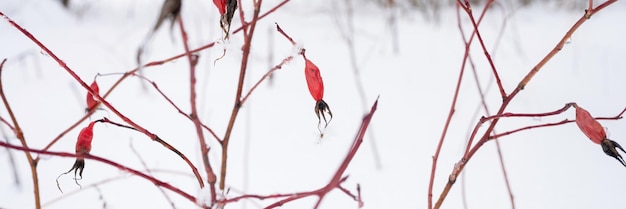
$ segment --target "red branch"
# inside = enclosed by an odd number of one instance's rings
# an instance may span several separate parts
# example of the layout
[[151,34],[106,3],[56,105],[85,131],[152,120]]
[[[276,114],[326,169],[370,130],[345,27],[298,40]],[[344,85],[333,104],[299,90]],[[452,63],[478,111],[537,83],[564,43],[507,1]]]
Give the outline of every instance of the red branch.
[[234,104],[224,137],[222,141],[222,154],[220,176],[219,189],[224,190],[225,188],[227,168],[228,147],[231,135],[236,119],[241,108],[241,99],[245,76],[247,71],[248,61],[250,54],[252,39],[255,30],[256,24],[260,17],[259,15],[261,6],[262,4],[262,0],[257,0],[254,5],[254,11],[250,25],[247,29],[248,36],[244,37],[245,41],[242,47],[243,54],[241,64],[237,87]]
[[282,60],[282,62],[275,66],[267,72],[253,85],[249,91],[241,100],[241,104],[245,103],[245,102],[255,89],[265,80],[273,73],[278,70],[282,69],[283,64],[284,65],[293,59],[293,56],[289,56]]
[[[187,52],[167,58],[156,61],[149,62],[140,67],[134,69],[126,73],[114,83],[112,87],[104,94],[103,98],[107,98],[117,86],[129,76],[134,74],[141,69],[149,67],[161,65],[186,56]],[[85,115],[61,133],[46,146],[44,150],[47,150],[61,138],[72,130],[77,127],[90,116],[95,112],[91,111]],[[264,18],[289,2],[291,0],[284,0],[271,9],[259,16],[259,20]],[[198,48],[188,51],[191,53],[196,53],[214,46],[216,42],[212,42]],[[243,27],[248,25],[247,23],[233,31],[233,34],[237,33],[243,29]],[[39,158],[37,156],[36,162]]]
[[[493,61],[485,45],[481,35],[478,29],[478,25],[472,13],[471,7],[467,1],[466,0],[464,5],[461,1],[457,0],[457,4],[463,8],[464,10],[468,15],[471,21],[474,28],[474,31],[477,37],[490,66],[494,75],[497,84],[502,98],[505,99],[507,95],[502,85],[502,83],[499,76]],[[494,0],[489,0],[486,4],[486,5],[481,16],[482,17],[486,13],[484,13],[489,7],[489,6],[493,1]]]
[[160,143],[165,147],[176,153],[178,155],[186,162],[196,177],[200,185],[202,188],[204,184],[201,177],[196,168],[187,157],[177,150],[172,146],[168,144],[157,136],[141,126],[135,123],[127,117],[121,113],[100,95],[92,90],[76,73],[67,66],[63,60],[62,60],[29,32],[16,23],[10,18],[4,14],[5,13],[0,12],[0,16],[3,16],[13,27],[17,29],[30,39],[58,63],[69,74],[82,86],[90,93],[94,96],[105,106],[124,121],[153,140]]
[[279,207],[289,202],[311,196],[318,196],[319,198],[314,208],[317,208],[323,199],[325,195],[335,189],[339,189],[359,203],[359,207],[363,205],[361,197],[360,186],[357,184],[357,194],[356,196],[340,185],[347,179],[347,176],[341,177],[344,175],[345,171],[358,150],[363,141],[363,138],[371,120],[377,108],[378,98],[372,106],[370,112],[363,118],[362,123],[356,135],[352,145],[343,161],[327,185],[319,189],[311,191],[305,192],[283,194],[261,195],[247,194],[232,198],[218,201],[218,205],[223,205],[239,201],[245,199],[257,199],[261,200],[279,198],[285,198],[265,207],[265,209],[269,209]]
[[[520,81],[518,85],[504,100],[497,112],[495,115],[502,114],[508,105],[517,94],[522,90],[547,62],[561,50],[566,42],[577,29],[592,15],[604,8],[616,2],[616,0],[608,0],[595,8],[586,11],[584,15],[570,28],[556,45],[536,66],[532,68],[524,78]],[[490,134],[499,120],[499,118],[495,118],[479,139],[479,141],[455,164],[454,168],[449,176],[448,181],[445,185],[434,208],[439,208],[445,199],[451,188],[454,184],[458,175],[462,172],[464,167],[471,158],[482,146],[489,138]],[[431,208],[432,200],[432,189],[429,189],[429,208]],[[470,140],[473,140],[473,136]],[[431,176],[431,182],[433,177]]]
[[[547,127],[560,125],[575,122],[575,120],[564,119],[564,120],[554,123],[548,123],[536,125],[528,126],[520,128],[510,131],[502,133],[489,136],[489,140],[502,137],[505,136],[518,132],[526,130],[530,130],[530,129]],[[623,115],[626,110],[626,108],[624,108],[620,113],[615,116],[611,117],[595,117],[596,120],[618,120],[623,118]]]
[[275,23],[276,27],[278,32],[284,36],[285,38],[289,40],[291,44],[295,46],[296,44],[296,43],[290,36],[286,34],[278,24],[279,23]]
[[[195,67],[198,61],[198,56],[191,54],[188,44],[188,38],[187,34],[185,30],[183,20],[179,16],[178,21],[184,47],[189,64],[190,76],[190,100],[191,112],[190,117],[193,123],[197,133],[204,167],[207,174],[207,181],[210,187],[211,200],[216,200],[216,192],[215,188],[216,176],[209,161],[208,156],[209,148],[206,142],[202,128],[202,125],[198,117],[196,97],[196,84]],[[203,187],[202,183],[200,187]]]
[[[465,49],[463,61],[461,67],[457,81],[453,97],[448,114],[448,116],[444,125],[443,130],[438,143],[435,153],[432,158],[433,161],[431,169],[431,174],[429,182],[428,191],[428,209],[432,209],[432,194],[434,183],[435,176],[437,165],[439,155],[446,137],[449,126],[452,120],[452,117],[454,113],[456,108],[456,104],[458,97],[465,69],[469,55],[471,43],[472,43],[475,36],[475,32],[470,35],[470,37],[465,44]],[[486,5],[481,15],[481,20],[487,10],[489,5]]]
[[[151,182],[157,186],[165,188],[173,192],[182,196],[195,204],[197,204],[196,198],[189,194],[168,183],[159,180],[142,172],[125,166],[101,157],[89,154],[87,155],[80,155],[86,159],[90,159],[110,165],[119,169],[123,171],[126,171],[134,175],[145,179]],[[72,153],[62,152],[44,151],[44,150],[28,148],[14,145],[0,141],[0,146],[8,148],[22,151],[62,157],[69,157],[74,158],[78,156]]]
[[[155,82],[151,80],[144,76],[137,74],[132,74],[132,75],[145,81],[151,84],[160,95],[178,111],[178,113],[184,116],[191,121],[193,121],[193,120],[190,115],[186,113],[175,104],[158,86]],[[218,143],[221,143],[221,140],[213,130],[203,123],[199,124],[206,130],[215,138]]]
[[336,188],[340,188],[340,184],[348,178],[346,177],[341,177],[344,175],[345,171],[358,150],[363,141],[363,137],[364,137],[370,122],[377,108],[378,98],[372,106],[370,112],[364,116],[362,123],[353,141],[353,143],[347,155],[327,185],[317,190],[309,192],[297,193],[287,198],[274,203],[266,207],[266,209],[269,209],[281,206],[286,203],[295,200],[314,195],[319,197],[319,198],[314,208],[318,208],[325,195],[331,191]]

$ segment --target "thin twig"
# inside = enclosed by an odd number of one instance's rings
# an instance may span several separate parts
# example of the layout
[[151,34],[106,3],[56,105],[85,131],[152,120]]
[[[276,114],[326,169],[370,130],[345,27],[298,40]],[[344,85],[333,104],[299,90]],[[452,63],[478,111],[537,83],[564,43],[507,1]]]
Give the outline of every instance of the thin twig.
[[[506,93],[504,89],[500,78],[497,70],[489,52],[488,51],[485,45],[479,30],[478,29],[478,25],[472,13],[471,7],[467,1],[464,5],[460,0],[457,0],[457,4],[467,13],[471,21],[474,28],[474,31],[476,35],[483,50],[484,54],[488,61],[492,70],[494,76],[501,96],[503,100],[507,97]],[[487,1],[486,5],[483,11],[487,10],[493,1],[494,0],[490,0],[488,1]],[[481,17],[482,19],[482,14]],[[484,16],[484,12],[483,13]]]
[[2,16],[15,28],[21,32],[44,51],[52,58],[71,76],[84,88],[101,102],[105,106],[109,109],[116,115],[127,123],[135,128],[139,131],[146,135],[151,139],[161,144],[165,147],[174,152],[186,162],[196,177],[201,187],[205,186],[202,179],[196,168],[186,156],[180,152],[175,148],[164,141],[155,134],[149,131],[141,126],[137,124],[121,113],[113,106],[106,100],[92,89],[71,69],[54,53],[29,32],[16,23],[10,18],[1,12],[0,11],[0,16]]
[[293,56],[289,56],[282,60],[282,62],[272,68],[261,77],[251,88],[248,92],[241,100],[241,104],[245,103],[254,90],[265,80],[269,77],[276,71],[282,69],[282,66],[289,62],[293,59]]
[[[488,140],[494,139],[513,134],[521,131],[528,130],[536,128],[550,127],[553,126],[561,125],[574,122],[577,120],[564,119],[563,121],[553,123],[549,123],[534,125],[524,127],[513,130],[498,134],[491,135]],[[618,120],[623,118],[624,110],[617,115],[612,117],[595,117],[596,120]]]
[[[310,196],[319,196],[315,206],[312,208],[316,209],[321,203],[324,198],[328,193],[336,188],[340,187],[341,183],[345,181],[348,177],[343,176],[347,168],[351,161],[354,157],[361,145],[370,123],[373,116],[376,111],[378,103],[378,97],[372,106],[368,114],[364,116],[360,127],[353,141],[353,143],[347,155],[327,185],[317,190],[312,191],[308,192],[296,193],[292,195],[287,198],[274,203],[266,207],[265,209],[269,209],[278,207],[288,202],[303,198]],[[362,205],[362,201],[359,201],[359,204]]]
[[[193,196],[168,183],[164,182],[142,172],[109,160],[95,155],[87,154],[89,155],[81,155],[80,157],[93,160],[104,163],[130,173],[133,175],[143,178],[151,182],[157,186],[165,188],[183,197],[193,203],[197,204],[196,198]],[[73,153],[62,152],[44,151],[44,150],[28,148],[21,146],[14,145],[0,141],[0,146],[9,148],[10,149],[20,150],[25,152],[29,152],[62,157],[75,158],[79,156]]]
[[198,116],[196,97],[196,83],[195,68],[198,61],[198,55],[191,55],[188,44],[188,38],[183,22],[182,18],[178,18],[179,25],[184,47],[189,64],[190,76],[190,101],[191,111],[190,118],[194,124],[200,145],[201,152],[201,156],[203,160],[203,164],[207,175],[207,182],[209,183],[211,195],[211,200],[215,200],[216,198],[215,184],[216,180],[215,174],[211,166],[208,156],[209,149],[204,136],[201,123]]
[[[27,142],[21,128],[20,127],[16,117],[13,111],[3,90],[3,84],[1,75],[3,71],[3,67],[7,59],[4,59],[0,64],[0,96],[13,124],[13,128],[17,138],[18,138],[21,143],[23,147],[28,148]],[[31,175],[33,183],[33,188],[35,203],[35,209],[41,209],[41,203],[38,179],[38,175],[36,167],[37,167],[37,163],[34,160],[31,154],[28,150],[23,150],[29,163],[29,166],[31,171]],[[0,12],[0,15],[4,16],[4,14]]]
[[[345,14],[345,26],[340,23],[339,17],[335,16],[334,20],[338,29],[340,30],[342,38],[348,49],[349,55],[350,65],[352,69],[353,77],[355,81],[355,85],[358,93],[362,109],[365,110],[367,109],[367,96],[365,92],[365,86],[361,78],[360,69],[358,62],[357,51],[355,43],[354,8],[351,0],[343,0],[346,6],[345,12],[338,11],[334,11],[333,14],[337,15],[341,14]],[[368,133],[370,140],[374,162],[375,167],[378,169],[382,168],[378,147],[376,143],[376,136],[373,128]],[[339,7],[331,7],[335,9]]]
[[[13,172],[12,173],[14,178],[14,182],[16,187],[17,188],[21,187],[21,182],[19,172],[14,155],[14,154],[11,150],[7,149],[8,160],[10,164],[10,166]],[[0,131],[3,139],[4,139],[6,143],[9,143],[9,138],[5,130],[1,125],[0,127]]]
[[[520,82],[517,87],[506,98],[498,110],[496,115],[502,114],[508,105],[512,100],[528,83],[550,59],[556,55],[563,47],[566,42],[577,29],[592,15],[606,7],[616,2],[616,0],[607,0],[607,1],[593,9],[586,11],[584,15],[568,30],[552,51],[551,51],[534,67],[530,71]],[[439,208],[445,199],[451,188],[454,184],[457,176],[460,174],[467,163],[476,152],[489,138],[490,134],[495,126],[498,122],[500,118],[495,118],[490,124],[474,147],[467,153],[463,157],[460,161],[458,161],[450,175],[448,181],[443,189],[435,206],[435,208]]]
[[[148,175],[153,176],[154,176],[152,172],[148,167],[143,158],[135,148],[132,142],[134,141],[130,140],[129,142],[129,146],[131,150],[135,155],[138,159]],[[176,209],[176,207],[174,203],[170,197],[165,191],[162,187],[157,187],[162,194],[165,198],[168,203],[169,201],[169,203],[173,209]]]
[[[133,76],[134,76],[143,80],[144,80],[152,85],[159,94],[178,111],[178,113],[184,116],[188,119],[193,122],[193,121],[192,117],[188,114],[186,113],[173,102],[158,86],[155,82],[151,80],[144,76],[137,74],[133,74]],[[221,139],[217,135],[211,128],[204,124],[204,123],[200,122],[200,125],[212,135],[215,140],[219,143],[221,143]],[[201,120],[198,117],[197,120]]]
[[[186,56],[186,52],[165,59],[149,62],[141,66],[127,72],[115,82],[112,86],[101,98],[107,98],[127,77],[136,73],[140,70],[149,67],[161,65],[178,59]],[[47,150],[65,135],[71,131],[78,126],[92,115],[96,111],[90,111],[82,117],[69,127],[61,133],[47,145],[44,150]],[[259,16],[259,20],[264,18],[289,2],[291,0],[284,0],[278,4],[274,7],[263,14]],[[212,42],[192,50],[190,50],[190,53],[196,53],[214,46],[216,42]],[[240,27],[233,31],[233,34],[237,33],[243,29],[243,27],[249,25],[247,24]],[[35,161],[39,161],[39,156],[36,157]],[[4,16],[4,14],[1,15]]]
[[[431,169],[431,174],[429,182],[428,191],[428,209],[433,209],[432,200],[433,194],[432,194],[434,183],[435,176],[438,160],[439,155],[446,137],[449,126],[452,120],[452,117],[454,113],[456,108],[456,104],[458,97],[465,69],[469,55],[471,43],[472,43],[476,33],[474,31],[465,43],[465,50],[461,67],[454,92],[453,98],[450,107],[446,121],[444,124],[443,130],[438,143],[435,153],[432,158],[433,161]],[[489,7],[485,7],[477,24],[478,26],[488,8]],[[460,20],[460,16],[456,17]],[[457,7],[461,7],[458,4]],[[459,28],[460,26],[460,22],[459,20]],[[471,143],[471,139],[470,141],[467,143]]]
[[255,30],[256,24],[259,19],[259,14],[262,0],[258,0],[254,6],[254,12],[248,32],[248,36],[244,37],[245,41],[242,48],[243,54],[239,76],[237,89],[233,109],[231,113],[230,119],[228,123],[225,135],[222,141],[222,157],[220,179],[219,188],[223,191],[225,188],[225,181],[227,170],[228,145],[229,145],[230,138],[238,113],[241,108],[241,98],[245,76],[252,42],[252,38]]

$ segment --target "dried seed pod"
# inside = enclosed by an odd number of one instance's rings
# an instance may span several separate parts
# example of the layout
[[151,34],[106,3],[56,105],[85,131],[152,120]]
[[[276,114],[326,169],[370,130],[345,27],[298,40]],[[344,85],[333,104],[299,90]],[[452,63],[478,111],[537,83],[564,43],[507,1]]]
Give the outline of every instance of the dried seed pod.
[[305,76],[307,83],[308,89],[314,100],[318,101],[323,99],[324,93],[324,86],[322,78],[319,69],[314,63],[309,60],[305,58]]
[[182,4],[181,0],[165,0],[161,9],[161,11],[158,19],[152,31],[156,31],[162,24],[166,18],[169,18],[171,21],[170,31],[172,29],[174,24],[176,20],[180,16],[180,12]]
[[592,117],[589,112],[579,106],[575,105],[576,109],[576,123],[581,131],[593,142],[597,144],[600,144],[602,140],[606,138],[606,133],[604,129],[599,122]]
[[[99,104],[99,102],[96,96],[92,94],[90,93],[92,92],[87,92],[86,99],[86,111],[88,112],[94,109],[96,109]],[[94,93],[99,94],[99,87],[95,79],[91,84],[90,87],[93,91]]]
[[[324,93],[324,86],[320,71],[318,67],[314,63],[308,59],[303,55],[305,62],[305,76],[307,83],[308,88],[311,95],[316,102],[315,109],[316,116],[318,117],[318,131],[322,132],[320,127],[322,118],[325,122],[324,128],[326,128],[332,119],[333,116],[329,106],[323,99]],[[329,119],[325,118],[327,113],[329,115]]]
[[228,39],[229,37],[231,23],[235,12],[237,8],[237,0],[213,0],[213,1],[215,5],[218,9],[220,14],[220,25],[222,29],[225,34],[225,39]]
[[602,146],[603,152],[609,156],[613,157],[626,167],[626,163],[622,157],[618,152],[618,149],[626,153],[622,147],[616,142],[612,140],[608,139],[605,131],[601,124],[594,118],[593,118],[589,112],[575,104],[573,105],[576,109],[576,123],[580,130],[593,142]]
[[[101,120],[97,120],[89,123],[89,125],[83,128],[79,133],[75,147],[75,152],[77,156],[76,160],[71,169],[66,172],[59,175],[56,180],[58,189],[62,191],[59,185],[58,179],[63,175],[70,173],[73,170],[75,174],[74,179],[77,185],[79,185],[78,180],[82,179],[82,175],[85,164],[84,156],[88,155],[91,149],[91,144],[93,137],[93,128],[95,123]],[[77,178],[76,175],[80,176],[80,178]]]

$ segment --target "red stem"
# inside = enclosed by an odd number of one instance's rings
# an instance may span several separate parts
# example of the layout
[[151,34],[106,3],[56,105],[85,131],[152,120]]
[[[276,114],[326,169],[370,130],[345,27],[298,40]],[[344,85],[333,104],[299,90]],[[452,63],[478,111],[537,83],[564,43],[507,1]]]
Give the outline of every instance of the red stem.
[[285,58],[281,63],[275,66],[267,72],[253,85],[249,91],[241,100],[241,104],[243,105],[248,98],[257,87],[273,73],[278,70],[282,69],[282,66],[289,62],[293,59],[293,56],[288,56],[290,57]]
[[[195,197],[175,187],[168,183],[159,180],[155,178],[137,170],[125,166],[101,157],[89,154],[87,155],[80,155],[86,159],[90,159],[110,165],[119,169],[123,171],[126,171],[134,175],[145,179],[151,182],[157,186],[165,188],[173,192],[182,196],[195,204],[197,204]],[[27,148],[22,146],[18,146],[7,143],[0,141],[0,146],[22,151],[42,154],[63,157],[69,157],[73,158],[78,157],[75,153],[60,152],[46,151],[38,149]]]
[[5,13],[0,12],[0,16],[3,16],[13,27],[17,29],[30,39],[51,57],[77,81],[84,88],[93,95],[105,106],[124,121],[130,125],[146,135],[151,139],[159,142],[167,148],[177,153],[189,166],[196,177],[202,188],[203,184],[202,179],[194,165],[189,160],[189,159],[170,145],[166,143],[156,135],[139,125],[135,123],[127,117],[121,113],[107,101],[97,93],[92,90],[76,73],[67,66],[63,60],[62,60],[29,32],[16,23],[10,18],[4,14]]
[[[196,86],[195,67],[197,63],[198,59],[197,55],[192,55],[189,49],[188,42],[188,37],[186,31],[184,27],[184,23],[181,17],[179,17],[178,21],[184,47],[189,64],[190,76],[190,100],[191,112],[190,117],[195,127],[198,138],[200,144],[201,154],[203,161],[204,167],[207,174],[207,182],[210,184],[211,200],[215,200],[216,198],[215,184],[216,180],[215,174],[211,166],[208,156],[209,149],[206,143],[201,123],[198,117],[196,97]],[[200,187],[204,187],[202,183]]]
[[230,138],[234,125],[236,119],[239,111],[241,107],[241,98],[245,76],[252,42],[252,38],[255,30],[256,24],[259,19],[259,14],[262,0],[258,0],[254,6],[254,12],[250,27],[248,30],[248,36],[244,37],[245,41],[242,48],[243,54],[238,82],[238,85],[235,97],[235,101],[227,127],[225,135],[222,142],[222,158],[219,188],[223,191],[225,188],[225,181],[227,169],[228,146],[229,144]]
[[[491,68],[497,83],[502,99],[505,99],[507,95],[502,85],[501,79],[500,78],[493,61],[485,45],[481,35],[478,29],[478,24],[473,16],[471,8],[467,2],[464,7],[460,0],[457,0],[457,2],[464,10],[468,15],[471,21],[474,28],[474,31],[477,37],[485,55]],[[481,16],[481,20],[485,12],[489,7],[493,0],[489,0],[486,4],[486,5]]]
[[[578,28],[592,15],[611,4],[616,2],[616,0],[609,0],[596,7],[595,9],[589,10],[571,27],[557,44],[553,50],[551,51],[534,67],[530,71],[520,82],[518,85],[503,102],[497,112],[496,115],[502,114],[508,105],[512,100],[528,83],[544,65],[562,49],[565,43]],[[455,166],[449,177],[448,183],[445,186],[434,208],[439,208],[454,184],[457,176],[460,174],[467,163],[480,147],[488,140],[490,135],[500,118],[495,118],[490,124],[474,147],[467,152],[463,157]],[[470,142],[475,137],[478,127],[476,127],[470,139]],[[429,195],[429,207],[431,202]],[[432,193],[428,194],[432,196]]]
[[[465,50],[462,63],[454,93],[447,118],[435,152],[433,156],[433,161],[431,169],[431,174],[429,182],[428,191],[428,209],[432,209],[432,198],[433,194],[432,194],[438,159],[439,155],[447,134],[448,129],[455,111],[456,105],[462,81],[465,68],[467,63],[467,59],[469,55],[470,46],[473,41],[474,36],[475,32],[470,35],[470,37],[466,43],[465,41]],[[488,8],[488,4],[483,10],[483,14],[481,15],[481,19]],[[457,12],[458,23],[460,28],[460,17]]]
[[[490,135],[488,140],[499,138],[505,136],[522,131],[537,128],[547,127],[560,125],[575,122],[575,120],[566,119],[562,120],[562,121],[554,123],[548,123],[536,125],[528,126],[520,128],[510,131],[498,134],[495,134],[491,136]],[[612,117],[595,117],[596,120],[615,120],[622,119],[623,117],[624,111],[626,111],[626,107],[624,110],[617,115]]]
[[290,36],[286,34],[278,24],[279,23],[275,23],[276,27],[278,32],[284,36],[285,38],[289,40],[291,44],[295,46],[296,44],[296,43]]
[[314,208],[317,208],[323,199],[325,195],[334,189],[339,188],[341,183],[346,180],[346,177],[342,177],[351,161],[360,147],[362,143],[366,132],[373,115],[376,111],[378,103],[378,98],[372,106],[370,112],[363,118],[362,123],[353,141],[353,144],[350,149],[347,155],[327,185],[317,190],[309,192],[298,193],[291,196],[290,197],[274,203],[266,207],[266,209],[269,209],[281,206],[286,203],[291,201],[310,196],[315,195],[319,197]]
[[[151,84],[160,95],[171,105],[182,115],[189,119],[189,120],[193,122],[193,121],[192,117],[181,109],[161,90],[155,82],[149,79],[144,76],[137,74],[132,74],[132,75],[145,81]],[[200,123],[202,127],[206,130],[215,138],[218,143],[221,143],[221,140],[213,130],[203,123]]]

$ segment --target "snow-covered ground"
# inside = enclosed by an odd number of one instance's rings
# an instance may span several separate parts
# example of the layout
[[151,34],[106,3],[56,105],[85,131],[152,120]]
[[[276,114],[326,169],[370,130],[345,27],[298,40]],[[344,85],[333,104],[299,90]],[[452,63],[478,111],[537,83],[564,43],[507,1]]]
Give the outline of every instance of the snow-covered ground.
[[[464,51],[464,45],[458,29],[455,9],[443,9],[438,24],[428,20],[415,11],[398,11],[398,52],[393,51],[393,35],[388,27],[387,12],[368,3],[355,3],[353,36],[358,74],[363,83],[366,99],[362,103],[346,43],[341,32],[347,30],[344,2],[326,1],[292,1],[257,24],[246,82],[247,88],[282,59],[293,54],[294,47],[274,30],[275,22],[307,49],[307,57],[318,64],[325,82],[325,98],[333,112],[334,117],[323,138],[319,139],[313,101],[307,91],[303,74],[304,62],[298,57],[277,72],[254,92],[239,114],[230,144],[227,184],[231,189],[227,196],[234,197],[242,192],[260,195],[309,191],[325,186],[345,156],[364,114],[380,94],[378,110],[374,117],[364,144],[345,173],[350,176],[343,186],[353,192],[361,185],[364,208],[425,208],[433,155],[449,109]],[[619,200],[626,195],[625,168],[585,137],[572,122],[561,126],[529,130],[501,138],[502,153],[517,208],[624,208]],[[98,73],[124,72],[135,68],[135,51],[155,22],[162,1],[76,1],[69,13],[57,1],[5,0],[0,2],[0,11],[6,14],[44,43],[88,83]],[[595,116],[614,116],[626,108],[624,63],[626,30],[622,20],[626,19],[626,3],[618,2],[594,16],[582,26],[560,52],[533,79],[508,107],[506,112],[533,113],[553,111],[575,101]],[[8,58],[2,73],[4,90],[31,147],[40,149],[83,115],[85,90],[45,53],[5,21],[0,20],[0,58]],[[583,12],[583,8],[568,11],[544,4],[518,10],[491,8],[480,28],[507,92],[511,92],[534,65],[549,52]],[[57,189],[55,178],[71,167],[74,159],[44,156],[38,166],[41,195],[45,208],[171,208],[165,197],[150,182],[101,163],[87,160],[81,191],[68,174],[59,178],[64,194]],[[142,171],[141,158],[155,176],[193,195],[200,195],[199,186],[182,160],[142,134],[110,125],[99,125],[95,127],[92,153]],[[135,78],[128,78],[108,97],[108,101],[132,120],[152,131],[187,155],[201,168],[197,136],[192,123],[176,111],[150,86]],[[228,44],[220,44],[201,52],[197,70],[199,117],[222,137],[231,113],[239,71],[242,34],[235,34]],[[444,203],[443,208],[461,208],[463,203],[461,192],[464,183],[468,208],[510,208],[510,203],[494,143],[489,141],[466,165],[464,181],[459,179]],[[475,114],[481,102],[469,67],[465,74],[458,103],[439,161],[433,194],[436,201],[452,169],[463,153],[468,134],[484,111]],[[24,153],[1,148],[0,153],[0,208],[30,208],[34,207],[30,171]],[[184,0],[182,15],[193,49],[221,38],[216,9],[211,0]],[[184,58],[159,66],[146,68],[144,74],[185,111],[190,111],[188,61]],[[146,57],[149,61],[163,59],[184,51],[177,27],[171,32],[164,26],[156,33]],[[471,51],[483,88],[488,87],[487,102],[493,114],[501,101],[488,64],[476,39]],[[499,133],[526,126],[574,118],[574,109],[557,116],[538,118],[505,118],[494,129]],[[338,190],[326,197],[320,208],[357,208],[357,203]],[[602,121],[610,138],[626,146],[625,120]],[[62,138],[51,150],[73,153],[78,127]],[[277,200],[245,201],[233,204],[227,208],[261,208]],[[210,158],[214,168],[219,169],[220,147],[206,134],[211,149]],[[317,199],[309,198],[289,203],[282,208],[311,208]],[[168,191],[177,208],[194,208],[194,204]],[[109,89],[117,76],[98,77],[101,93]],[[106,117],[121,122],[112,112],[98,111],[91,119]],[[17,165],[19,184],[15,183],[9,152]],[[1,126],[10,143],[19,144],[6,126]],[[279,0],[267,0],[262,2],[264,11],[277,4]],[[471,28],[466,15],[461,13],[466,35]],[[244,1],[245,13],[251,15],[251,2]],[[226,57],[212,64],[225,47]],[[234,28],[240,25],[238,13],[232,23]],[[9,119],[2,105],[0,116]],[[475,4],[476,16],[483,6]],[[94,187],[87,186],[105,180]]]

